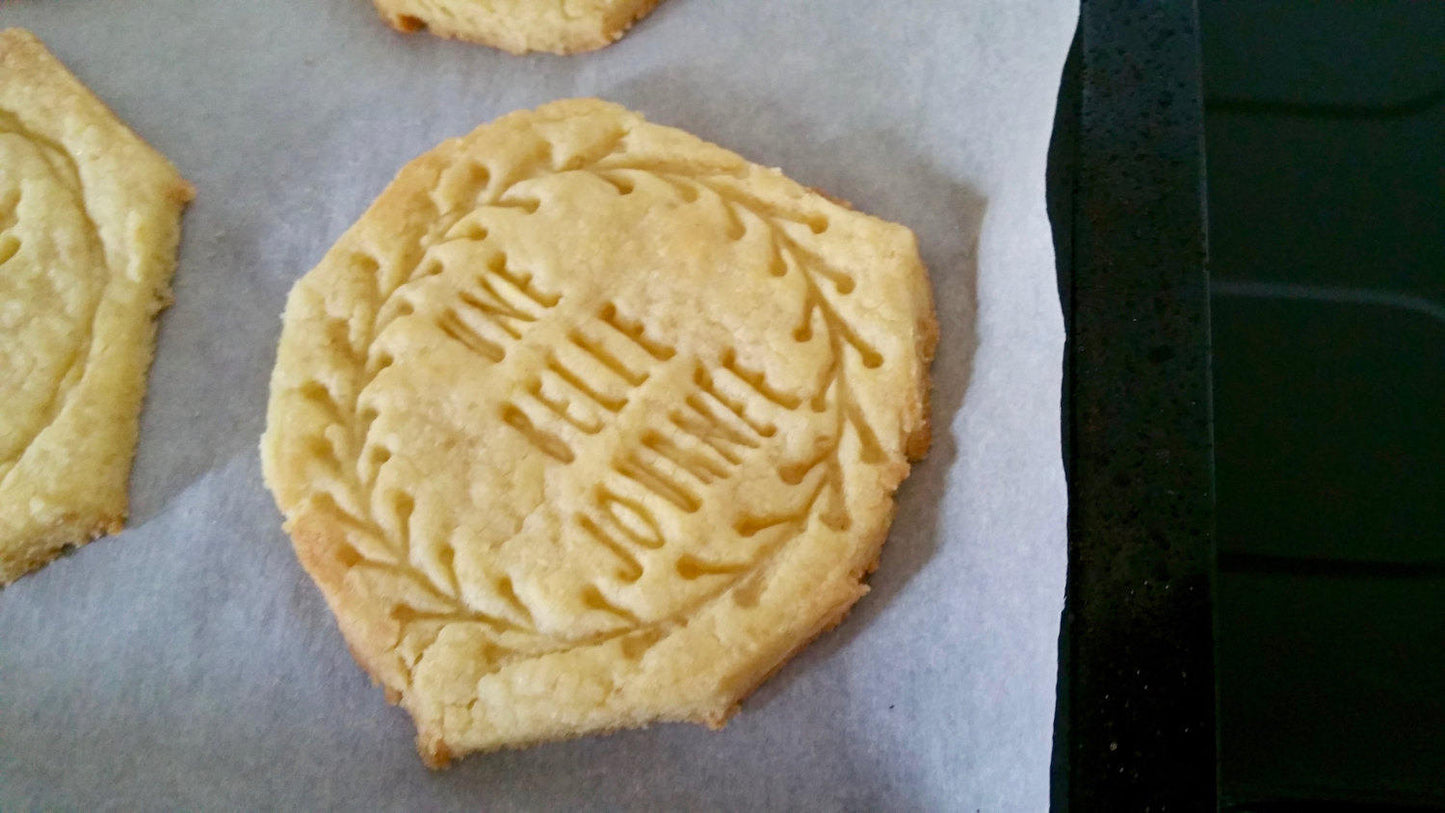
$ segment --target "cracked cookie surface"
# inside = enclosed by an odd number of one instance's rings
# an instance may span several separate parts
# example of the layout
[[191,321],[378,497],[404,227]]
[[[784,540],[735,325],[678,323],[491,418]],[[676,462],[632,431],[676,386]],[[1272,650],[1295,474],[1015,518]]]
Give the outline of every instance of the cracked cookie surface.
[[289,295],[262,448],[264,472],[304,567],[320,587],[359,663],[413,716],[422,757],[435,766],[458,754],[674,720],[721,725],[747,693],[812,638],[835,623],[864,592],[894,512],[893,493],[926,446],[928,373],[936,332],[927,277],[910,230],[854,211],[721,148],[598,100],[568,100],[505,116],[414,160]]
[[485,44],[515,54],[540,51],[566,55],[601,48],[621,38],[633,24],[651,11],[661,0],[374,0],[377,10],[390,26],[404,32],[427,30],[437,35]]
[[0,30],[0,405],[0,582],[0,586],[51,560],[64,549],[122,529],[127,509],[127,481],[137,436],[137,423],[154,341],[154,317],[168,301],[182,210],[193,192],[173,167],[129,130],[27,31]]

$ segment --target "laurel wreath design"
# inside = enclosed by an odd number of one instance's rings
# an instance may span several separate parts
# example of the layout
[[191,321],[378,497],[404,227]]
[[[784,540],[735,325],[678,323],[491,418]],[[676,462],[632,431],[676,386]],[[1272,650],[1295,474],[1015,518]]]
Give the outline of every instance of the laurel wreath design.
[[[711,194],[727,208],[734,238],[744,235],[749,218],[769,227],[772,250],[768,269],[774,277],[800,273],[805,291],[793,337],[802,343],[822,334],[830,355],[810,393],[795,399],[816,413],[833,412],[830,434],[816,455],[780,468],[780,476],[789,487],[812,482],[802,509],[779,516],[746,518],[734,530],[748,537],[766,529],[786,528],[761,549],[749,570],[735,573],[678,614],[686,614],[723,593],[803,528],[815,514],[827,527],[840,531],[850,526],[844,498],[844,469],[840,454],[846,432],[855,434],[865,463],[886,459],[875,432],[852,392],[857,365],[876,369],[883,359],[849,325],[832,299],[852,292],[854,280],[799,243],[782,224],[789,223],[820,233],[828,227],[822,216],[784,209],[725,182],[740,171],[714,168],[698,173],[696,166],[626,159],[624,133],[594,155],[500,182],[487,170],[478,171],[477,183],[487,187],[470,210],[441,212],[418,247],[416,263],[386,280],[377,261],[364,253],[353,256],[354,274],[366,284],[365,305],[349,319],[333,319],[329,328],[334,346],[350,348],[351,366],[341,371],[351,396],[344,400],[319,383],[306,384],[301,394],[325,413],[324,429],[308,438],[314,458],[333,487],[310,495],[311,506],[368,544],[351,546],[351,567],[373,569],[406,582],[423,600],[395,604],[389,613],[403,631],[415,623],[435,626],[432,641],[445,623],[481,624],[499,644],[499,663],[524,651],[535,654],[599,642],[660,625],[634,618],[621,629],[582,642],[554,637],[511,619],[482,613],[466,605],[448,559],[443,574],[434,574],[412,564],[408,526],[414,503],[405,492],[377,494],[377,477],[389,454],[369,446],[369,433],[378,413],[364,405],[364,393],[393,359],[376,341],[389,324],[411,310],[395,296],[400,287],[437,270],[425,259],[432,247],[458,240],[486,240],[486,234],[468,234],[456,227],[469,213],[493,206],[535,211],[539,202],[514,192],[518,183],[565,172],[588,172],[628,195],[640,172],[670,185],[686,203]],[[528,619],[530,614],[505,581],[501,597]]]

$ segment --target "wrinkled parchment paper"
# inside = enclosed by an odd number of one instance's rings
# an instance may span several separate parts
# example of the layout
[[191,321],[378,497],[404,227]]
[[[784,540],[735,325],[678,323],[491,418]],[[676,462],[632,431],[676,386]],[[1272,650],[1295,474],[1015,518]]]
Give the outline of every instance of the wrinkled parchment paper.
[[[362,0],[0,0],[0,26],[28,26],[135,129],[177,164],[200,193],[186,216],[174,305],[163,317],[133,474],[131,526],[0,591],[0,809],[46,806],[447,808],[634,807],[1043,810],[1047,803],[1058,629],[1066,562],[1065,493],[1058,440],[1062,326],[1045,205],[1045,159],[1059,77],[1077,13],[1075,0],[963,0],[893,4],[862,0],[669,0],[617,45],[591,55],[514,57],[476,46],[390,32]],[[847,619],[769,681],[722,733],[677,725],[466,759],[444,773],[427,772],[413,753],[411,724],[355,666],[318,593],[298,566],[260,476],[257,451],[284,294],[411,157],[504,112],[578,94],[602,96],[716,142],[917,231],[936,289],[942,336],[935,371],[934,450],[903,487],[898,518],[868,595]]]

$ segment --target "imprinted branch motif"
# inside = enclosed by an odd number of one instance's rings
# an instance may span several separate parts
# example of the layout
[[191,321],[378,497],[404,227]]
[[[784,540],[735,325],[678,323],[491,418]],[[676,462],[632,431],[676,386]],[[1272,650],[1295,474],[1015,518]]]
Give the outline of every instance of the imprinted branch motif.
[[[398,291],[409,282],[441,271],[440,260],[428,256],[430,248],[457,240],[486,241],[486,228],[463,218],[477,209],[503,207],[535,213],[539,201],[513,192],[518,183],[555,173],[586,172],[612,185],[621,194],[631,194],[639,173],[668,183],[686,203],[710,194],[727,209],[732,239],[741,239],[750,220],[768,227],[771,244],[768,272],[777,277],[799,273],[805,291],[792,337],[801,344],[821,334],[829,354],[810,392],[794,394],[774,388],[758,373],[744,369],[730,350],[723,354],[721,367],[779,406],[830,415],[829,433],[812,456],[779,467],[779,478],[790,487],[808,486],[800,508],[775,516],[740,516],[733,531],[747,538],[769,529],[783,530],[761,547],[754,562],[718,563],[683,555],[677,565],[679,577],[725,576],[684,613],[725,593],[745,574],[805,527],[813,515],[831,529],[849,528],[841,450],[848,431],[856,438],[863,463],[879,463],[887,458],[854,393],[856,365],[876,369],[883,359],[844,319],[833,299],[851,294],[856,281],[799,243],[782,224],[796,224],[821,234],[829,225],[822,216],[783,209],[726,183],[738,171],[623,160],[625,132],[601,149],[543,171],[498,178],[480,164],[471,168],[471,180],[481,191],[471,211],[437,211],[433,226],[412,252],[414,264],[387,275],[375,259],[361,252],[351,257],[353,279],[364,286],[366,307],[352,319],[334,319],[329,326],[334,346],[348,348],[354,365],[345,372],[352,385],[343,395],[315,380],[301,387],[300,394],[326,416],[326,428],[310,440],[313,459],[327,471],[334,488],[311,495],[311,506],[347,529],[350,546],[343,554],[351,566],[405,582],[410,599],[390,611],[403,632],[417,624],[430,624],[432,642],[444,624],[481,624],[496,641],[494,670],[512,659],[622,638],[642,643],[626,649],[638,655],[659,638],[670,619],[647,622],[607,599],[594,584],[583,597],[584,604],[618,617],[621,628],[582,640],[565,639],[539,631],[509,578],[498,579],[492,593],[514,611],[506,617],[479,612],[462,599],[449,548],[441,550],[441,569],[418,567],[411,557],[410,520],[415,501],[404,491],[377,492],[377,477],[392,453],[370,437],[377,412],[364,400],[366,391],[395,359],[377,340],[390,323],[415,309]],[[515,340],[562,296],[539,288],[528,274],[511,269],[501,253],[478,282],[483,296],[462,295],[463,308],[446,311],[441,328],[452,338],[491,362],[502,360],[508,338]],[[604,531],[593,517],[578,515],[578,527],[618,555],[623,580],[636,580],[642,568],[627,546],[656,549],[662,538]],[[501,417],[560,463],[571,461],[566,444],[539,441],[535,424],[513,405]],[[757,441],[739,427],[727,446],[713,446],[726,460]],[[658,361],[672,357],[670,348],[638,327],[636,337]],[[730,472],[695,462],[687,470],[704,482]],[[635,387],[647,376],[603,358],[603,362]],[[480,316],[504,331],[486,337],[475,327]],[[696,380],[702,392],[710,391],[710,372],[699,363]],[[565,419],[585,433],[594,421],[567,412]],[[722,432],[716,407],[692,405],[693,410],[714,409],[712,433]],[[636,504],[625,506],[640,517],[647,510]],[[689,419],[684,409],[671,417],[677,423]],[[654,453],[666,454],[654,432]],[[601,395],[593,400],[613,409]],[[549,144],[542,164],[550,164]]]

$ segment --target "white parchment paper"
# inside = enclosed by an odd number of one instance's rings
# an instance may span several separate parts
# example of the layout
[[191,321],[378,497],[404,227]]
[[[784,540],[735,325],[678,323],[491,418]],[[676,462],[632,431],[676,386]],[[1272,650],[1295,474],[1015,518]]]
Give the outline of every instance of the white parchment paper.
[[[476,46],[390,32],[363,0],[0,0],[0,26],[27,26],[145,138],[171,158],[200,191],[186,218],[174,306],[163,316],[133,477],[131,526],[0,591],[0,806],[455,808],[635,807],[1036,810],[1045,809],[1067,538],[1058,424],[1062,327],[1045,206],[1045,159],[1060,72],[1076,19],[1076,0],[964,0],[881,4],[872,0],[669,0],[617,45],[592,55],[518,58]],[[716,142],[917,231],[934,281],[942,330],[934,406],[935,448],[902,489],[899,514],[870,593],[847,619],[770,680],[721,734],[679,724],[468,759],[442,774],[425,771],[412,750],[412,725],[355,666],[320,597],[296,562],[260,476],[257,451],[284,294],[411,157],[504,112],[578,94],[605,97]]]

